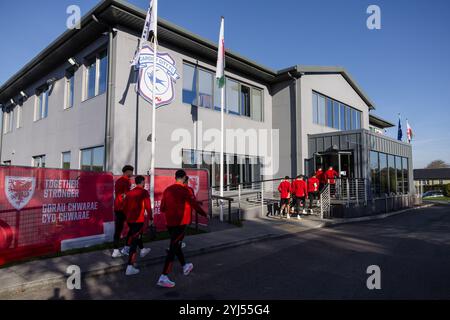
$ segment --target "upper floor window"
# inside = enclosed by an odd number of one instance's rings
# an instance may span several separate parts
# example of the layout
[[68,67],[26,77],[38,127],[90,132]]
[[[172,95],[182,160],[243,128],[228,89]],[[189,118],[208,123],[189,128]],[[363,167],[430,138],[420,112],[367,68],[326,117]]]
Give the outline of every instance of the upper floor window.
[[11,132],[13,128],[13,119],[14,113],[12,110],[9,112],[3,112],[3,133],[5,134]]
[[38,156],[34,156],[32,159],[32,166],[35,167],[40,167],[45,168],[46,155],[39,155]]
[[67,72],[66,76],[65,85],[66,94],[65,95],[65,103],[64,107],[65,109],[72,108],[74,104],[74,73],[72,72]]
[[106,92],[107,82],[108,62],[107,57],[107,53],[105,49],[97,54],[87,59],[85,79],[85,98],[88,99]]
[[35,113],[34,120],[36,121],[47,117],[48,115],[49,92],[51,90],[48,88],[44,89],[44,90],[37,94],[36,98],[35,109]]
[[[220,110],[221,100],[221,92],[217,86],[214,73],[194,65],[185,63],[183,65],[183,86],[182,99],[183,103],[189,104],[211,109]],[[258,121],[263,121],[263,90],[244,84],[232,79],[227,78],[225,88],[226,112],[233,114],[249,117]]]
[[336,129],[345,130],[355,130],[361,128],[361,120],[362,112],[337,101],[315,92],[313,92],[312,97],[313,119],[313,123]]

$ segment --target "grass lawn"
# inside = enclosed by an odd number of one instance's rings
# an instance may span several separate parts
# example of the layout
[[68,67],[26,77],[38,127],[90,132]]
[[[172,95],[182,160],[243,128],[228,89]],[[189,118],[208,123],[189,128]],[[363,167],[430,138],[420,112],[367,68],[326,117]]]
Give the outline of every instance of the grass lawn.
[[[109,249],[113,249],[113,243],[109,242],[88,247],[84,248],[79,248],[51,254],[19,260],[2,265],[0,269],[8,267],[26,262],[37,260],[47,259],[56,257],[60,257],[70,255],[90,252]],[[146,243],[154,241],[164,240],[169,239],[169,235],[167,231],[162,232],[158,232],[155,239],[152,241],[147,233],[143,235],[143,242]],[[188,227],[186,230],[186,236],[200,234],[208,232],[200,229],[196,230],[192,227]]]
[[442,197],[427,197],[423,198],[423,200],[430,201],[445,201],[450,202],[450,197],[446,197],[444,196]]

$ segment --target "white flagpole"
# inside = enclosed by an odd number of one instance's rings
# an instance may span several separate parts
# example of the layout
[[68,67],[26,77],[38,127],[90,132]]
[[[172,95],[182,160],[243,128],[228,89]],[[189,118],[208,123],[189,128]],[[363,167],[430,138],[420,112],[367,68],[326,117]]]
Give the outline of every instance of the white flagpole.
[[[220,155],[220,196],[223,197],[224,195],[224,119],[225,97],[225,85],[223,85],[221,89],[221,128],[220,132],[221,132]],[[222,198],[220,201],[220,221],[223,221],[224,210],[223,206],[224,202]],[[222,16],[221,28],[224,28],[224,19]],[[223,48],[223,52],[225,52],[225,48]],[[223,77],[225,75],[223,69]],[[223,59],[225,59],[225,57],[223,54]],[[220,38],[219,41],[223,41]],[[223,60],[223,64],[226,62]],[[220,51],[220,45],[219,48]]]
[[[155,84],[156,80],[156,72],[157,50],[157,21],[154,21],[155,25],[153,40],[154,45],[153,66],[153,77],[152,82],[153,86],[152,91],[152,122],[151,145],[151,151],[150,182],[150,186],[151,206],[154,211],[155,206],[154,204],[155,196],[154,192],[155,182],[155,160],[156,138],[155,136],[156,132],[156,88]],[[154,14],[153,16],[157,19],[157,7],[158,1],[154,0],[153,6]]]

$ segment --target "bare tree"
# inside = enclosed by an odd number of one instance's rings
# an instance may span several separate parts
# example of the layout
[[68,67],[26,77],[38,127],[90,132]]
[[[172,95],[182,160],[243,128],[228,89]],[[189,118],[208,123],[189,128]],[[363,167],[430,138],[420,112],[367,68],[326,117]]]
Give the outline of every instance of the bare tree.
[[450,166],[449,164],[442,160],[435,160],[431,162],[424,168],[429,169],[446,168],[450,168]]

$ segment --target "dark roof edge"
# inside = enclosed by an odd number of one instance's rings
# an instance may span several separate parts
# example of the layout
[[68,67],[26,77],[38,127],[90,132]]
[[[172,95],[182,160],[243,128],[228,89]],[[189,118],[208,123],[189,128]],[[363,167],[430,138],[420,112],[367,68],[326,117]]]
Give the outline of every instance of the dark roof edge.
[[369,114],[369,123],[372,124],[376,125],[379,127],[384,128],[388,128],[393,127],[396,125],[378,116],[371,114]]

